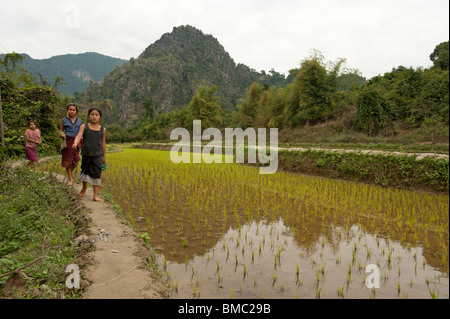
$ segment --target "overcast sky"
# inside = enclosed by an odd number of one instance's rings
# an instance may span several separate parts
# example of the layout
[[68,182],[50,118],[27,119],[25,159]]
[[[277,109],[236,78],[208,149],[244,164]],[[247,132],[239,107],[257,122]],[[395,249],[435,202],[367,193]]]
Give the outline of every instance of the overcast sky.
[[125,59],[135,58],[165,33],[172,31],[173,27],[189,24],[218,39],[236,63],[242,63],[258,71],[274,69],[282,74],[299,66],[301,61],[309,55],[312,49],[318,49],[328,62],[343,58],[347,59],[346,67],[359,69],[366,78],[385,73],[400,65],[408,67],[430,67],[429,56],[437,44],[449,40],[449,0],[221,0],[21,0],[3,1],[0,7],[0,53],[12,52],[25,53],[36,59],[44,59],[56,55],[72,53],[95,52]]

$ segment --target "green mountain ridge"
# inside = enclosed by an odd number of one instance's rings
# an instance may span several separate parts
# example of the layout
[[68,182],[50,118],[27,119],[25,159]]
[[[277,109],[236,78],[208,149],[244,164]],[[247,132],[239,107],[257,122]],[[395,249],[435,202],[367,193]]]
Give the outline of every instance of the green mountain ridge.
[[161,38],[149,46],[136,59],[132,59],[120,67],[116,68],[103,78],[100,83],[91,83],[86,91],[75,97],[83,104],[107,100],[110,108],[106,113],[106,120],[111,123],[116,123],[126,127],[132,125],[136,120],[144,115],[143,102],[151,98],[156,112],[160,111],[166,112],[186,106],[191,100],[193,95],[200,86],[217,86],[217,91],[216,95],[223,109],[235,109],[252,83],[255,81],[277,87],[286,85],[286,79],[283,75],[272,70],[269,74],[257,72],[242,64],[236,64],[217,39],[210,35],[205,35],[202,31],[187,25],[173,28],[172,32],[163,34]]
[[34,59],[27,54],[23,53],[24,58],[21,64],[21,66],[30,71],[35,78],[39,81],[39,73],[52,85],[56,77],[62,77],[65,84],[58,85],[58,91],[65,94],[72,95],[76,92],[81,92],[86,90],[90,81],[94,82],[98,82],[113,69],[124,64],[127,60],[112,57],[93,52],[88,52],[79,54],[68,54],[55,56],[45,59]]

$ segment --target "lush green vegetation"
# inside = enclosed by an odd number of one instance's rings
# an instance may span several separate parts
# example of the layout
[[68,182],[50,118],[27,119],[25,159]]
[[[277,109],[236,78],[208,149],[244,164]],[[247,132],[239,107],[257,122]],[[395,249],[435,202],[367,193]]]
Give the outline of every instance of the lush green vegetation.
[[[86,52],[88,53],[60,55],[45,59],[34,59],[26,54],[22,54],[24,58],[21,65],[30,72],[36,80],[47,83],[52,81],[57,77],[63,77],[62,85],[58,86],[58,91],[62,94],[74,95],[75,92],[83,92],[88,86],[91,81],[98,82],[106,75],[117,66],[121,66],[127,61],[119,58],[115,58],[92,52]],[[0,55],[2,59],[5,55]]]
[[[280,143],[338,145],[344,149],[364,142],[364,147],[448,152],[449,110],[448,42],[439,44],[430,56],[434,66],[428,69],[399,67],[367,81],[355,70],[345,69],[345,59],[328,64],[317,50],[303,60],[299,68],[292,70],[287,78],[273,71],[270,75],[259,73],[242,65],[236,65],[215,39],[189,27],[183,27],[165,35],[136,59],[115,70],[106,77],[103,84],[92,84],[85,94],[77,95],[82,107],[80,115],[85,121],[85,108],[95,106],[102,108],[108,131],[108,142],[129,142],[167,139],[171,130],[176,127],[191,127],[193,119],[201,119],[204,127],[276,127],[280,129]],[[69,214],[74,207],[72,197],[49,175],[22,170],[6,172],[2,167],[5,158],[24,156],[24,134],[29,119],[34,119],[42,132],[43,145],[39,150],[40,156],[55,153],[60,145],[56,127],[69,100],[55,91],[61,80],[57,78],[53,87],[38,84],[31,74],[17,67],[22,57],[12,54],[0,58],[0,89],[5,141],[0,150],[0,275],[37,261],[23,270],[27,278],[26,297],[59,297],[63,291],[64,267],[77,257],[71,243],[78,225],[78,215]],[[212,233],[208,223],[220,223],[224,231],[227,222],[255,219],[260,210],[243,206],[242,211],[226,204],[229,199],[247,205],[257,196],[262,206],[269,197],[268,206],[263,206],[265,215],[287,218],[298,231],[302,225],[294,212],[299,211],[309,223],[323,215],[320,231],[327,213],[331,213],[335,222],[348,214],[359,223],[361,205],[368,202],[361,192],[361,186],[351,185],[347,193],[338,191],[327,199],[317,186],[340,185],[340,180],[301,177],[310,182],[298,183],[298,175],[282,174],[264,178],[239,165],[218,166],[218,172],[223,170],[224,175],[212,174],[205,167],[188,166],[178,167],[179,175],[167,159],[158,159],[152,166],[139,149],[108,156],[112,162],[104,176],[111,179],[107,185],[122,193],[113,194],[132,213],[142,213],[143,201],[161,197],[159,201],[146,203],[159,219],[145,219],[151,235],[154,226],[161,225],[160,240],[165,243],[164,219],[160,215],[169,207],[176,207],[183,200],[172,195],[182,193],[194,208],[184,213],[202,213],[201,217],[192,223],[192,237],[177,237],[180,252],[197,239],[197,225],[203,224],[206,232]],[[379,156],[310,150],[299,152],[279,152],[279,169],[405,188],[418,188],[441,192],[448,191],[449,177],[448,160],[428,159],[417,161],[412,157]],[[396,225],[392,224],[402,243],[409,235],[416,243],[423,230],[435,229],[431,243],[439,247],[432,248],[448,271],[448,224],[433,225],[445,219],[449,202],[439,194],[418,193],[415,197],[396,197],[397,205],[373,220],[371,230],[389,232],[389,224],[396,218]],[[388,193],[407,194],[393,189],[377,188],[369,198],[378,200],[367,212],[374,216],[392,204]],[[202,191],[205,182],[220,187],[229,186],[228,176],[239,179],[234,182],[243,190],[229,189],[214,194],[214,187],[206,187],[208,192]],[[303,208],[303,201],[312,200],[308,210],[291,210],[288,205],[293,193],[296,208]],[[181,235],[187,226],[174,219],[173,225]],[[337,209],[325,211],[315,204],[324,202]],[[410,224],[411,232],[401,234],[404,222]],[[137,164],[126,169],[130,153]],[[7,276],[0,278],[0,291],[6,286]],[[215,207],[214,211],[196,209],[203,205]],[[285,196],[283,203],[288,209],[280,207],[279,194]],[[428,198],[425,209],[417,196]],[[434,195],[439,196],[439,207],[435,206]],[[420,214],[412,219],[409,212]],[[129,185],[134,185],[135,192],[131,193]],[[290,175],[289,181],[279,177]],[[151,197],[139,196],[139,191]],[[231,175],[226,169],[236,170]]]
[[9,157],[21,157],[25,154],[24,149],[25,141],[23,137],[25,131],[28,127],[28,120],[34,120],[41,132],[42,143],[38,148],[39,157],[55,153],[59,148],[60,139],[57,133],[59,120],[65,115],[65,107],[68,102],[68,98],[63,97],[51,87],[38,84],[31,74],[24,69],[19,67],[19,64],[23,58],[21,55],[13,53],[5,56],[0,61],[0,90],[2,109],[2,116],[4,128],[5,145],[0,145],[1,151],[0,163]]
[[[446,58],[445,47],[441,44],[435,48],[442,53],[432,53],[431,60],[436,55],[441,56],[433,67],[427,69],[398,66],[391,71],[366,81],[356,70],[346,68],[344,58],[335,62],[327,63],[319,51],[315,51],[301,63],[300,69],[292,69],[284,85],[273,85],[264,81],[255,81],[249,86],[245,96],[234,110],[223,108],[221,97],[215,94],[220,91],[220,87],[210,86],[200,86],[192,95],[191,101],[182,108],[163,113],[155,111],[162,109],[158,102],[152,99],[151,116],[146,115],[135,119],[135,124],[128,128],[112,126],[111,142],[128,142],[142,140],[167,140],[171,129],[178,126],[190,128],[193,118],[201,118],[205,124],[220,128],[229,127],[277,127],[280,131],[280,141],[284,143],[355,143],[398,144],[443,143],[448,145],[449,129],[449,71],[442,60]],[[148,114],[148,97],[142,104],[143,113]]]
[[427,158],[420,160],[416,160],[414,156],[372,155],[351,152],[343,153],[309,150],[304,152],[290,151],[283,151],[279,152],[279,167],[283,170],[323,176],[328,177],[367,182],[387,187],[387,186],[403,188],[419,189],[448,192],[449,188],[449,161]]
[[73,292],[69,292],[65,287],[66,274],[65,269],[68,264],[74,263],[78,255],[73,245],[73,240],[83,226],[82,210],[77,210],[78,207],[74,201],[75,194],[62,187],[50,174],[39,172],[32,172],[28,169],[21,168],[7,172],[0,173],[0,275],[12,272],[34,261],[34,263],[22,269],[20,277],[25,278],[26,289],[19,291],[4,291],[7,281],[12,275],[0,277],[0,289],[5,297],[40,298],[67,298],[76,297]]
[[[272,70],[269,74],[254,71],[243,65],[235,63],[215,38],[189,26],[175,28],[146,49],[140,56],[115,69],[100,83],[92,83],[86,92],[77,94],[75,100],[82,109],[80,115],[82,119],[88,107],[95,106],[102,108],[110,142],[161,141],[168,140],[171,130],[176,127],[192,127],[192,119],[201,118],[204,127],[279,127],[279,142],[285,144],[310,143],[331,145],[353,143],[396,145],[401,149],[409,145],[442,144],[448,150],[449,126],[449,98],[448,41],[437,45],[430,57],[434,67],[425,69],[399,66],[391,71],[368,80],[362,77],[358,70],[347,68],[343,59],[328,63],[319,51],[314,51],[302,61],[299,68],[291,70],[287,77]],[[48,86],[39,86],[28,76],[24,81],[24,75],[12,77],[7,71],[3,70],[1,86],[8,130],[7,140],[18,139],[25,127],[24,120],[33,117],[42,122],[43,134],[49,145],[55,150],[58,140],[54,135],[55,126],[48,120],[52,112],[60,112],[59,117],[64,115],[63,99]],[[10,154],[20,155],[23,151],[21,143],[12,142],[9,147],[15,148]],[[60,84],[61,79],[56,79],[55,85]],[[58,115],[52,121],[57,122]]]

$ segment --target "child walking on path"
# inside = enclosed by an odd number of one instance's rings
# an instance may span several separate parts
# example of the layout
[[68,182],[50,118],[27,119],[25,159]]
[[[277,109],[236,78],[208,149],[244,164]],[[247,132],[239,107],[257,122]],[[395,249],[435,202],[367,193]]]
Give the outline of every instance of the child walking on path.
[[41,134],[39,129],[37,129],[36,124],[34,121],[30,120],[28,124],[30,128],[25,131],[25,134],[26,140],[25,147],[26,157],[29,161],[27,165],[32,168],[34,167],[34,162],[37,162],[38,160],[37,146],[41,144]]
[[81,141],[76,148],[72,147],[76,137],[78,135],[82,121],[81,119],[76,117],[78,110],[77,106],[71,102],[67,107],[67,117],[63,118],[60,123],[60,131],[62,131],[61,137],[66,143],[66,147],[62,151],[62,159],[61,166],[65,168],[69,179],[67,186],[71,186],[74,178],[73,171],[77,166],[80,160],[79,151],[81,147]]
[[89,123],[83,124],[81,126],[78,134],[72,146],[75,150],[82,137],[83,139],[83,143],[81,151],[82,161],[81,172],[77,180],[83,181],[83,187],[79,194],[80,197],[84,197],[89,183],[93,185],[94,192],[93,201],[104,201],[98,197],[98,195],[101,184],[101,173],[105,163],[106,145],[106,129],[99,124],[102,114],[101,110],[97,108],[91,108],[88,112]]

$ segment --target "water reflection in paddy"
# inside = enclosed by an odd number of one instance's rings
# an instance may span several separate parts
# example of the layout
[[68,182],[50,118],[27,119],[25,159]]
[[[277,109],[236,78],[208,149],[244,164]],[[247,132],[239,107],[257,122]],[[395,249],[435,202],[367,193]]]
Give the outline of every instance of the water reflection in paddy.
[[[297,244],[292,232],[281,220],[270,223],[263,222],[247,224],[241,227],[240,231],[232,228],[210,249],[204,254],[195,256],[190,260],[184,263],[164,261],[164,257],[159,258],[160,267],[166,271],[173,288],[170,298],[366,298],[431,298],[431,293],[440,298],[448,298],[449,276],[427,264],[421,247],[413,247],[384,239],[364,232],[356,224],[347,231],[342,227],[332,227],[331,236],[321,236],[312,247],[302,247]],[[366,265],[375,264],[379,270],[379,288],[367,288],[366,279],[373,272],[366,272]]]

